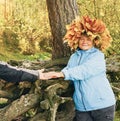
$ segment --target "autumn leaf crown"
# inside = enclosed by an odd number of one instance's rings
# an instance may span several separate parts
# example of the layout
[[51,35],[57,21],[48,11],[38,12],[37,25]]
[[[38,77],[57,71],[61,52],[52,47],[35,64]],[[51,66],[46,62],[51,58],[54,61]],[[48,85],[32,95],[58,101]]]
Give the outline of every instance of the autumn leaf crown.
[[112,39],[108,30],[105,25],[101,20],[97,19],[91,19],[91,18],[87,16],[83,16],[83,18],[82,19],[78,18],[77,18],[70,23],[70,24],[66,26],[67,31],[63,39],[65,43],[66,41],[71,48],[71,49],[75,49],[74,50],[78,48],[78,42],[80,41],[81,35],[82,35],[86,34],[93,42],[95,47],[103,51],[107,49],[109,47],[112,40]]

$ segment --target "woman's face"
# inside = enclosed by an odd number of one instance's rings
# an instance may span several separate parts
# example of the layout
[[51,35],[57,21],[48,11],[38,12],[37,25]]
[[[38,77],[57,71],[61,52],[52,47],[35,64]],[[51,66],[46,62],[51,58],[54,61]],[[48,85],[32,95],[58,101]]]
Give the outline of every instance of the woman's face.
[[83,50],[88,50],[93,47],[93,42],[89,37],[82,35],[80,40],[79,41],[79,48]]

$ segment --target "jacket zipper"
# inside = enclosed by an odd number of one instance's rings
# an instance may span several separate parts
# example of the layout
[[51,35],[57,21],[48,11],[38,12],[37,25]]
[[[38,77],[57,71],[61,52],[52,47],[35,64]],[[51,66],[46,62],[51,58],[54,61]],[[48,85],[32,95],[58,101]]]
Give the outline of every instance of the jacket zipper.
[[[86,111],[86,107],[84,102],[83,95],[81,87],[81,82],[79,86],[81,88],[79,89],[82,96],[81,97],[84,108]],[[78,62],[78,66],[81,62],[82,54],[82,52]]]
[[82,88],[81,90],[81,86],[80,84],[80,89],[79,89],[82,96],[81,97],[84,108],[86,111],[86,108],[83,97]]

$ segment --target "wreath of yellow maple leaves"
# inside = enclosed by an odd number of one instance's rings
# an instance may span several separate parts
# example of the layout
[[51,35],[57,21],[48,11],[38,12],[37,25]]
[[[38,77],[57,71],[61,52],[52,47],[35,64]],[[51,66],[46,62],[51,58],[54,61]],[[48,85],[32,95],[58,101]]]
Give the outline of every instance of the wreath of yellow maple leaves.
[[80,40],[82,34],[86,33],[87,36],[92,40],[93,40],[94,44],[95,47],[103,51],[107,49],[109,47],[112,40],[112,39],[109,32],[104,23],[104,22],[98,19],[92,19],[88,16],[83,16],[82,19],[78,18],[77,18],[70,23],[70,24],[66,26],[67,31],[63,39],[65,43],[66,41],[71,48],[71,49],[75,49],[74,50],[78,48],[78,44]]

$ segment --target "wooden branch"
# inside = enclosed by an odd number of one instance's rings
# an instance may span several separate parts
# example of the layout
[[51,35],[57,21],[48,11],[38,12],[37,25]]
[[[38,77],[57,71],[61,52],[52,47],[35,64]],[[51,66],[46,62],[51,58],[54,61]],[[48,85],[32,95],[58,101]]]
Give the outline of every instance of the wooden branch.
[[66,85],[62,85],[58,83],[51,85],[46,88],[45,91],[46,92],[45,96],[45,100],[41,102],[40,101],[41,108],[48,110],[49,108],[48,120],[51,121],[55,121],[56,113],[59,105],[62,103],[69,101],[73,100],[72,99],[71,97],[62,97],[58,96],[56,91],[58,90],[56,89],[63,88],[61,89],[65,89],[68,87]]
[[47,116],[47,112],[46,111],[43,113],[39,113],[37,114],[33,117],[28,120],[29,121],[46,121],[46,119],[45,119]]
[[0,121],[10,121],[14,119],[18,116],[24,113],[35,106],[35,105],[39,103],[39,99],[40,95],[36,94],[29,94],[21,96],[21,98],[12,102],[10,105],[0,110]]
[[2,90],[0,90],[0,97],[5,98],[13,98],[13,94],[10,92]]
[[115,92],[120,92],[120,88],[113,86],[112,87],[114,91],[115,89]]

